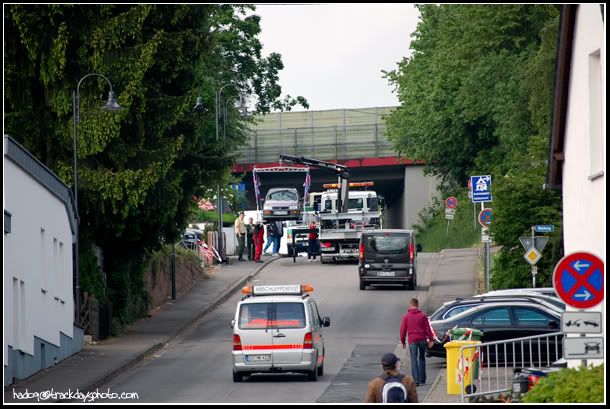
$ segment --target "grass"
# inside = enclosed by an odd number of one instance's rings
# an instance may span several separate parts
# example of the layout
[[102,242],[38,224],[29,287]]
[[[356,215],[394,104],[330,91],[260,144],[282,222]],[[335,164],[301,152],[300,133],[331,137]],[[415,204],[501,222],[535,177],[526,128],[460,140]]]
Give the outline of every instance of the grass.
[[[444,205],[438,214],[428,221],[425,228],[419,232],[418,241],[422,246],[424,251],[436,252],[444,249],[455,248],[468,248],[481,243],[481,227],[477,220],[475,229],[473,225],[473,214],[471,201],[466,200],[462,200],[458,206],[453,220],[445,220]],[[478,217],[478,210],[476,214]]]

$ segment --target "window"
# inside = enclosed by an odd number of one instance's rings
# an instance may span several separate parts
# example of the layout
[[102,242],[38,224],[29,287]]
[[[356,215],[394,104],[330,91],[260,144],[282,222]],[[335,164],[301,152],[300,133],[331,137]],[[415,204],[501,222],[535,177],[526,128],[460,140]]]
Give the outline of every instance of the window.
[[378,209],[378,198],[376,197],[370,197],[372,198],[367,198],[367,206],[370,212],[371,211],[377,211]]
[[469,309],[473,307],[473,305],[466,305],[457,307],[451,309],[444,315],[442,319],[446,319],[453,316],[458,314]]
[[602,89],[601,78],[601,73],[600,50],[598,50],[589,55],[588,61],[589,69],[589,127],[590,149],[590,166],[591,166],[589,179],[593,180],[603,176],[603,149],[602,126],[602,106],[601,93]]
[[275,303],[276,312],[273,324],[274,328],[304,328],[306,323],[304,307],[303,303]]
[[484,311],[473,317],[472,323],[475,325],[496,326],[500,325],[503,326],[510,326],[511,322],[508,307],[504,307],[500,308],[496,308]]
[[4,233],[7,234],[11,233],[11,218],[12,214],[9,212],[5,210],[4,211]]
[[348,208],[350,210],[356,210],[360,211],[363,210],[363,204],[364,202],[362,198],[351,198],[349,199]]
[[296,201],[298,200],[298,196],[295,192],[287,190],[282,190],[284,191],[276,191],[269,194],[267,199],[269,200],[288,201]]
[[382,254],[403,254],[409,252],[409,247],[410,235],[406,234],[397,234],[387,233],[383,235],[367,235],[365,241],[367,248],[375,252]]
[[545,314],[534,309],[528,308],[513,308],[513,311],[518,324],[520,325],[533,326],[542,325],[544,326],[548,325],[549,319]]
[[270,307],[269,303],[253,303],[249,304],[242,304],[240,308],[239,321],[239,329],[255,329],[266,328],[269,324],[269,315]]

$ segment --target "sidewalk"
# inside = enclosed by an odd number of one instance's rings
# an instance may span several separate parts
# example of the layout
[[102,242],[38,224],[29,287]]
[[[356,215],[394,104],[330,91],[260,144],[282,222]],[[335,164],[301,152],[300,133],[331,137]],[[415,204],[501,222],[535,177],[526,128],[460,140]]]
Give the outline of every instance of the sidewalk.
[[[119,337],[113,337],[99,342],[94,345],[87,345],[78,353],[51,368],[41,371],[29,378],[5,387],[4,402],[37,402],[36,398],[27,400],[15,399],[14,393],[55,391],[61,393],[94,391],[116,375],[124,371],[164,346],[199,318],[213,310],[266,266],[281,257],[262,257],[263,264],[256,264],[252,262],[240,262],[232,259],[231,264],[206,270],[210,278],[201,280],[187,293],[177,300],[171,300],[159,310],[152,312],[150,318],[143,318],[130,325]],[[51,396],[40,401],[55,402],[63,399]]]

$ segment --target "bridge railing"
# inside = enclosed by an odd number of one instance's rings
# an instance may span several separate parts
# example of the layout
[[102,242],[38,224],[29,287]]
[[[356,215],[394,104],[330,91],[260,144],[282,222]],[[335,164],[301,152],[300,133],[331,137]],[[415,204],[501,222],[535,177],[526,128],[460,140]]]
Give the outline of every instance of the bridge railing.
[[239,150],[238,163],[254,163],[277,162],[280,154],[311,157],[321,160],[332,160],[395,156],[396,153],[387,139],[385,125],[381,123],[372,123],[374,124],[322,126],[299,128],[290,128],[259,130],[253,129],[250,135],[249,142]]

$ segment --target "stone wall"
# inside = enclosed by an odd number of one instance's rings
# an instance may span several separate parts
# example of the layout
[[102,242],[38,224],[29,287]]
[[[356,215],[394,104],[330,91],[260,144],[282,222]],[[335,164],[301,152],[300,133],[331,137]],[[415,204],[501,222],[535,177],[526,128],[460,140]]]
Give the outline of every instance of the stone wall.
[[[171,253],[150,264],[144,273],[145,286],[150,297],[149,311],[167,303],[171,298],[172,283],[171,278]],[[198,280],[210,278],[205,273],[203,268],[200,263],[195,262],[192,258],[185,257],[183,254],[177,253],[176,258],[176,294],[178,298],[192,288]]]

